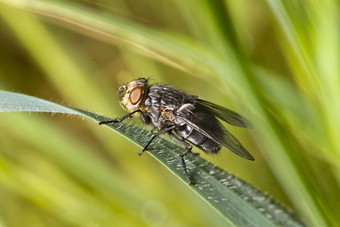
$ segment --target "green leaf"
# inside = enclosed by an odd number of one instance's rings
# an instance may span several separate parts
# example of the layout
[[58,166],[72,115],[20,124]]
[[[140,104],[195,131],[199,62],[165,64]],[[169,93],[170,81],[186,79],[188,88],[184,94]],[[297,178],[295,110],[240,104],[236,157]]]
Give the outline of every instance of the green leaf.
[[[240,226],[273,226],[277,225],[286,226],[303,226],[304,224],[275,202],[269,197],[259,191],[249,184],[213,165],[198,156],[193,154],[186,155],[186,163],[189,174],[193,182],[189,187],[218,212],[225,217],[228,222]],[[26,95],[4,91],[0,91],[0,112],[11,112],[22,111],[41,112],[62,113],[78,115],[84,116],[97,122],[104,120],[108,120],[108,118],[83,110],[71,107],[63,106],[52,102]],[[148,150],[149,154],[160,162],[170,171],[185,183],[187,184],[186,179],[181,163],[179,155],[184,149],[164,139],[159,137],[150,145]],[[124,123],[105,125],[141,147],[143,147],[148,142],[152,133],[136,126]]]

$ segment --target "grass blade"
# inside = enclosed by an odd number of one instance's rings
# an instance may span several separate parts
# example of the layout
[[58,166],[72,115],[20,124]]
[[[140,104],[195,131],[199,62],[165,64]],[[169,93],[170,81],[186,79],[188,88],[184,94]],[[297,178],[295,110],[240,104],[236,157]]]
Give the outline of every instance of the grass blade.
[[[277,225],[294,226],[304,226],[301,222],[267,196],[260,192],[250,185],[230,174],[214,166],[196,155],[191,154],[187,156],[187,167],[193,182],[192,188],[199,196],[213,207],[231,223],[241,226],[273,226]],[[98,122],[109,119],[102,116],[75,108],[63,106],[52,102],[26,95],[4,91],[0,91],[0,112],[30,111],[37,112],[41,112],[62,113],[80,115],[89,118]],[[162,138],[158,138],[150,146],[149,153],[180,179],[186,183],[186,179],[181,164],[179,155],[184,149]],[[145,130],[125,123],[121,123],[107,126],[118,133],[141,147],[145,146],[152,133]]]

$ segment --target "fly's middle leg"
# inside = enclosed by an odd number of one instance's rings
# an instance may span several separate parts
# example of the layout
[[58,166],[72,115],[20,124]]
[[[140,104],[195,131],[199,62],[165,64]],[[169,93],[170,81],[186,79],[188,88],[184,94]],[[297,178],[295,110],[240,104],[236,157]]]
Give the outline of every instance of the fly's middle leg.
[[192,148],[192,145],[179,138],[170,131],[169,134],[171,138],[186,148],[186,151],[180,154],[181,159],[184,170],[187,180],[188,184],[189,184],[193,183],[191,181],[188,173],[187,170],[184,158],[187,154],[191,152]]
[[160,135],[164,133],[168,132],[174,129],[175,127],[176,126],[171,126],[167,128],[165,128],[154,134],[153,135],[149,141],[145,146],[142,151],[138,153],[139,156],[143,154],[147,148],[155,138],[156,138]]

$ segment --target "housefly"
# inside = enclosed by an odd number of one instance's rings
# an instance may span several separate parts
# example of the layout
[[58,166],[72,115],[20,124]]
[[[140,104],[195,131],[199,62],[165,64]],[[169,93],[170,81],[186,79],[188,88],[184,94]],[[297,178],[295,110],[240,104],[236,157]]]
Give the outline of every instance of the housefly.
[[216,154],[220,150],[222,146],[243,158],[250,160],[255,160],[252,156],[230,132],[220,123],[219,119],[232,125],[247,128],[251,127],[250,123],[242,116],[228,109],[199,98],[198,96],[190,95],[170,85],[156,84],[148,85],[148,79],[142,78],[138,78],[125,85],[121,86],[118,91],[118,94],[125,93],[120,103],[124,109],[131,112],[125,116],[112,120],[99,122],[99,124],[119,123],[137,113],[140,115],[142,121],[147,124],[153,124],[158,131],[151,138],[143,149],[137,154],[142,155],[152,141],[160,135],[166,133],[175,141],[186,148],[184,152],[180,154],[181,160],[188,183],[192,184],[188,174],[184,158],[192,149],[192,144],[209,154]]

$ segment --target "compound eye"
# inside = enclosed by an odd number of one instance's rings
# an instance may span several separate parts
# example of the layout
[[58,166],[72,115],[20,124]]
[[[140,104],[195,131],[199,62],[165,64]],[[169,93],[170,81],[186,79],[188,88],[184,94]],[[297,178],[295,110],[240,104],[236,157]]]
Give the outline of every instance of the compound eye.
[[131,103],[132,104],[134,105],[138,103],[142,97],[142,93],[143,89],[141,86],[138,86],[136,87],[131,90],[129,98]]

